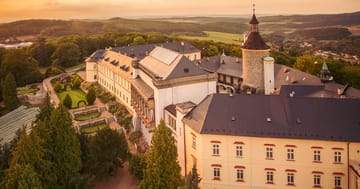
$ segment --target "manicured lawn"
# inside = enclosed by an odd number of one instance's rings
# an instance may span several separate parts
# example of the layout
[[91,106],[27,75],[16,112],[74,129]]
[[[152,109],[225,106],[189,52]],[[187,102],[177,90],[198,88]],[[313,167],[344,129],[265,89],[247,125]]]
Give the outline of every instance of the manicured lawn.
[[17,90],[17,94],[21,95],[26,94],[27,94],[39,91],[39,88],[22,88]]
[[241,44],[243,37],[241,34],[236,34],[220,32],[206,31],[203,32],[206,33],[207,36],[181,36],[182,38],[189,39],[209,40],[212,40],[216,42],[221,42],[231,44]]
[[95,118],[100,116],[101,113],[99,112],[95,112],[91,113],[84,115],[79,116],[74,119],[78,121],[83,121]]
[[[64,98],[65,98],[66,94],[69,94],[72,100],[72,108],[77,108],[77,106],[78,102],[82,100],[86,101],[85,93],[82,90],[78,89],[73,89],[75,90],[71,90],[63,91],[59,93],[58,92],[58,96],[61,102],[63,102]],[[80,107],[85,105],[83,104],[85,103],[81,103],[80,106]]]
[[86,134],[90,134],[95,132],[108,126],[104,123],[105,124],[102,124],[95,126],[85,128],[81,129],[81,132]]

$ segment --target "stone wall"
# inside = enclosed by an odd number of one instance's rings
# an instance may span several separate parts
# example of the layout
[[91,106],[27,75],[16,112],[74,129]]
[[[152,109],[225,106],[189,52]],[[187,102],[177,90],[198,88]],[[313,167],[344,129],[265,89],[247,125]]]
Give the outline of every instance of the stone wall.
[[265,50],[254,50],[242,49],[243,63],[243,85],[246,85],[257,89],[258,90],[263,91],[264,89],[264,73],[263,58],[269,56],[269,49]]

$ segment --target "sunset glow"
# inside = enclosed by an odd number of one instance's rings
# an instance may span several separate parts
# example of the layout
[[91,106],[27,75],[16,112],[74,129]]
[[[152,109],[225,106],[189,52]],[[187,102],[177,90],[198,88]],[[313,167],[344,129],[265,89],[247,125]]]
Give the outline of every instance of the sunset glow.
[[321,13],[319,14],[332,13],[355,12],[360,10],[360,0],[319,0],[315,1],[311,0],[299,0],[295,1],[281,0],[245,0],[241,1],[237,0],[215,1],[211,0],[176,0],[110,0],[106,1],[92,0],[27,0],[23,1],[5,0],[0,0],[0,22],[22,19],[39,18],[70,19],[126,17],[162,16],[193,16],[204,15],[208,16],[225,15],[247,15],[251,13],[251,5],[256,2],[256,8],[259,14],[312,14]]

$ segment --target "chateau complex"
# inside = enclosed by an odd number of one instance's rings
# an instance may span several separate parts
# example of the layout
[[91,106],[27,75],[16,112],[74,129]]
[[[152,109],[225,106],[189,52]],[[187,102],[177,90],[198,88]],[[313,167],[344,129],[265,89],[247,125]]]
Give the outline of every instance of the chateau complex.
[[250,31],[242,47],[242,58],[230,57],[224,54],[212,57],[201,57],[201,51],[186,42],[178,42],[109,48],[95,51],[86,61],[87,82],[97,83],[112,94],[132,112],[134,129],[142,131],[146,141],[150,144],[152,133],[162,119],[172,131],[177,144],[179,161],[184,176],[195,165],[201,178],[200,187],[205,189],[258,188],[329,188],[360,189],[360,91],[352,88],[334,83],[326,64],[324,64],[319,78],[286,66],[276,64],[273,58],[269,56],[270,47],[263,40],[259,31],[259,23],[254,12],[250,24]]

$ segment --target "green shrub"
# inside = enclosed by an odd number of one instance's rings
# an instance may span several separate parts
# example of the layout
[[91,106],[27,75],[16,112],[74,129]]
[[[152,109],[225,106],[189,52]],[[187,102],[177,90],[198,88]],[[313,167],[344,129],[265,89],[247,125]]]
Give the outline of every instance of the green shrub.
[[94,89],[92,88],[91,87],[86,95],[86,99],[89,105],[92,105],[96,99],[96,94]]
[[54,90],[58,93],[62,91],[63,87],[63,85],[59,82],[61,81],[56,81],[54,85]]
[[72,106],[72,100],[70,95],[68,94],[67,94],[64,99],[63,104],[66,108],[70,109]]

